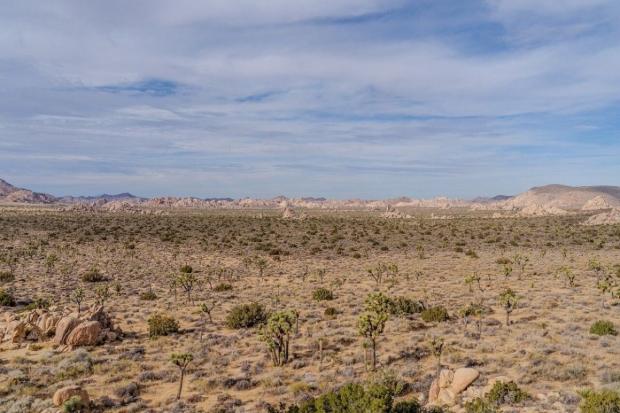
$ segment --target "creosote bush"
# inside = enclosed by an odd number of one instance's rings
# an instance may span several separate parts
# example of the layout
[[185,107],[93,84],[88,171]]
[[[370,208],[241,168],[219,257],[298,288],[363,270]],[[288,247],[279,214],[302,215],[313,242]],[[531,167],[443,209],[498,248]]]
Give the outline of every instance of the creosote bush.
[[155,314],[148,319],[149,333],[149,337],[154,338],[161,336],[166,336],[175,333],[179,332],[179,324],[173,317],[163,314]]
[[492,389],[484,396],[488,401],[497,405],[510,404],[516,404],[531,398],[529,394],[520,389],[516,383],[512,381],[507,382],[496,382]]
[[587,390],[580,393],[582,400],[579,406],[581,413],[616,413],[620,412],[620,392],[607,389],[597,392],[591,390]]
[[234,288],[233,287],[231,284],[225,283],[220,283],[214,287],[214,291],[217,292],[223,292],[230,291]]
[[605,320],[599,320],[592,324],[590,330],[590,334],[594,334],[599,336],[612,335],[617,335],[618,333],[614,326],[612,322]]
[[282,406],[278,409],[271,407],[267,408],[269,413],[366,413],[441,413],[445,412],[442,408],[436,407],[428,409],[421,406],[417,399],[394,403],[394,389],[389,386],[381,384],[367,384],[349,383],[335,390],[330,391],[320,396],[302,402],[298,405],[288,406]]
[[421,301],[411,299],[404,297],[394,297],[389,299],[390,303],[390,314],[397,316],[404,316],[417,313],[420,313],[426,309],[425,304]]
[[448,320],[449,316],[448,312],[445,307],[441,306],[437,306],[422,310],[421,315],[422,319],[426,322],[443,322]]
[[314,290],[312,295],[314,300],[318,301],[333,300],[334,297],[332,291],[329,290],[325,288],[319,288],[315,290]]
[[4,283],[14,281],[15,279],[15,277],[13,273],[9,271],[0,271],[0,282]]
[[258,303],[251,303],[249,304],[237,305],[232,308],[226,318],[225,322],[226,326],[233,329],[250,328],[265,322],[267,318],[267,314],[263,306]]
[[0,289],[0,306],[15,306],[16,304],[15,300],[12,294],[9,292],[5,290]]
[[156,294],[151,290],[150,290],[140,294],[140,300],[148,301],[152,301],[157,299],[158,298]]
[[98,269],[94,268],[93,268],[88,271],[82,275],[81,279],[85,282],[101,282],[106,281],[106,277],[102,274],[100,273]]

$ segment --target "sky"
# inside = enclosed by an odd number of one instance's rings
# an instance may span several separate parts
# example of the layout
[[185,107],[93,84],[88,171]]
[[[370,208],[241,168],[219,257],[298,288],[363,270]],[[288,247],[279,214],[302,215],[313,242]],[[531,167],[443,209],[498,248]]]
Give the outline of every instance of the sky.
[[333,198],[432,197],[442,195],[465,198],[481,195],[514,194],[534,186],[552,183],[620,185],[620,3],[616,0],[259,0],[132,0],[53,1],[21,0],[3,4],[0,14],[0,178],[22,187],[58,195],[89,195],[128,191],[141,196],[161,195],[215,197],[323,196]]

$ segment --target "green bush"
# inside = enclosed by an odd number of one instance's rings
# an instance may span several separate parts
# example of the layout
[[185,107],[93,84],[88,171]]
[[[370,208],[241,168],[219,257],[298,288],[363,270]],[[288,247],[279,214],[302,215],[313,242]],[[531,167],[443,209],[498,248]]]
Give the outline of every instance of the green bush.
[[140,294],[140,300],[148,301],[152,301],[157,299],[158,298],[156,294],[151,290],[150,290]]
[[15,306],[15,300],[11,293],[7,291],[0,289],[0,306]]
[[148,319],[149,335],[150,338],[155,338],[161,336],[167,336],[171,334],[179,332],[179,324],[173,317],[163,314],[155,314]]
[[325,309],[324,314],[327,317],[335,317],[338,313],[337,309],[333,307],[329,307]]
[[63,413],[78,413],[86,411],[88,407],[82,400],[79,396],[74,396],[69,399],[63,404]]
[[419,301],[403,297],[395,297],[390,299],[390,314],[398,316],[403,316],[418,313],[420,313],[426,309],[425,304],[421,301]]
[[519,403],[530,398],[529,394],[521,390],[514,381],[504,382],[497,381],[493,387],[485,396],[488,401],[496,405],[511,404]]
[[45,309],[49,308],[51,304],[50,303],[48,299],[37,297],[34,301],[28,304],[26,308],[27,311],[30,311],[38,309]]
[[93,268],[88,271],[82,275],[81,279],[85,282],[102,282],[107,280],[105,276],[99,272],[99,270],[95,268]]
[[184,265],[180,267],[180,272],[184,274],[194,273],[193,272],[193,268],[189,265]]
[[388,385],[376,383],[371,383],[364,385],[356,383],[350,383],[315,398],[304,401],[297,405],[277,408],[269,407],[267,412],[272,413],[393,413],[447,413],[440,407],[424,408],[416,400],[404,401],[394,404],[394,389]]
[[448,311],[442,306],[437,306],[422,310],[421,315],[422,319],[426,322],[443,322],[448,320],[449,316]]
[[217,292],[222,292],[229,291],[233,289],[233,287],[231,284],[225,283],[220,283],[214,287],[214,291]]
[[497,406],[482,398],[479,397],[465,403],[465,409],[466,413],[499,413]]
[[226,318],[225,323],[227,327],[235,329],[248,328],[264,323],[267,318],[267,314],[263,306],[257,303],[238,305],[232,308]]
[[319,288],[315,290],[314,291],[312,295],[314,300],[318,301],[333,300],[334,298],[333,293],[329,290],[325,288]]
[[599,392],[596,392],[589,390],[584,391],[580,393],[582,400],[579,406],[581,413],[620,413],[620,393],[612,390],[605,389]]
[[15,277],[13,273],[8,271],[0,271],[0,282],[4,283],[6,282],[10,282],[15,280]]
[[615,329],[614,325],[612,322],[604,320],[598,320],[591,326],[590,330],[590,334],[593,334],[601,336],[608,335],[616,335],[619,333]]

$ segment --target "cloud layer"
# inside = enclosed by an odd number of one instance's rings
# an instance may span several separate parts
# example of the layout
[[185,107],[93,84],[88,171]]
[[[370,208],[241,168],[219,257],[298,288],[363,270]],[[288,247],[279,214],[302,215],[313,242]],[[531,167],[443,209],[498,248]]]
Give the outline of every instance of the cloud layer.
[[266,0],[262,1],[74,1],[45,2],[19,1],[4,6],[0,26],[0,175],[22,186],[58,194],[131,191],[143,195],[166,194],[208,196],[320,195],[340,198],[349,197],[430,196],[442,194],[457,196],[518,192],[530,186],[552,182],[575,184],[619,184],[618,100],[620,95],[620,3],[602,0],[538,1],[525,0],[451,1],[344,0],[339,2]]

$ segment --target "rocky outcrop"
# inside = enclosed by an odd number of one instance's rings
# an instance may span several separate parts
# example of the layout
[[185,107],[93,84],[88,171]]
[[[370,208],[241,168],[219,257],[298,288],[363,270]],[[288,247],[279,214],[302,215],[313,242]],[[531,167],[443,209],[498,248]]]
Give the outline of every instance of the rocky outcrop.
[[466,390],[479,376],[479,372],[471,368],[460,368],[454,371],[447,369],[441,370],[439,377],[432,382],[429,390],[428,401],[430,405],[446,405],[451,406],[455,404],[457,396]]
[[610,209],[613,207],[605,197],[599,195],[587,201],[581,209],[581,210],[586,211],[592,211],[599,210]]
[[69,334],[66,339],[66,344],[73,347],[88,346],[96,345],[100,339],[102,330],[101,324],[97,321],[86,321],[77,325]]
[[90,400],[87,391],[76,385],[72,385],[60,389],[55,392],[53,396],[52,401],[55,406],[62,406],[65,402],[73,397],[79,397],[83,404],[88,404]]
[[612,209],[611,211],[591,216],[582,224],[585,225],[592,226],[597,225],[609,225],[620,224],[620,209]]
[[56,345],[62,345],[67,344],[67,339],[73,329],[79,325],[81,321],[80,319],[71,316],[67,316],[62,318],[58,323],[53,341]]

